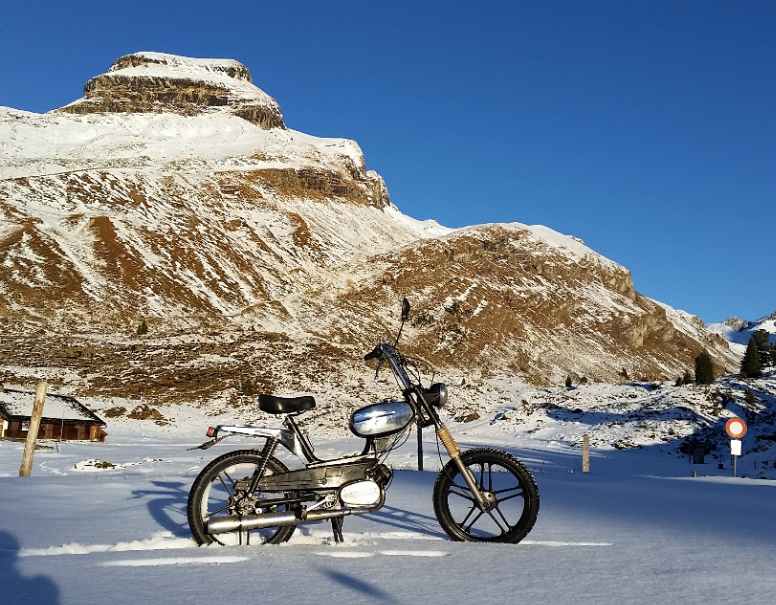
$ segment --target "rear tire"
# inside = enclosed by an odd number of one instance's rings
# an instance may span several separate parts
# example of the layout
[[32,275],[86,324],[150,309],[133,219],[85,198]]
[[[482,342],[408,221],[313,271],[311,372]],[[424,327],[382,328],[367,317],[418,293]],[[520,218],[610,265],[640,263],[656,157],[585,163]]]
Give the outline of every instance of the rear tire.
[[[261,500],[295,497],[296,492],[261,492],[247,493],[247,488],[261,460],[260,454],[254,450],[240,450],[227,453],[215,459],[202,470],[193,483],[189,494],[187,510],[189,525],[195,540],[201,545],[215,542],[224,545],[276,544],[288,541],[295,530],[295,526],[274,527],[250,530],[237,530],[233,532],[214,534],[207,533],[207,521],[224,516],[254,514],[287,510],[297,505],[288,505],[261,507]],[[264,475],[285,473],[289,470],[284,464],[272,456],[265,466]]]
[[539,507],[539,494],[533,475],[517,458],[503,451],[489,448],[478,448],[462,453],[461,460],[474,476],[478,484],[478,489],[491,492],[495,499],[495,507],[486,512],[480,510],[472,493],[462,476],[456,463],[452,460],[443,468],[436,480],[433,493],[434,512],[442,528],[453,540],[516,543],[523,539],[532,529],[537,519]]

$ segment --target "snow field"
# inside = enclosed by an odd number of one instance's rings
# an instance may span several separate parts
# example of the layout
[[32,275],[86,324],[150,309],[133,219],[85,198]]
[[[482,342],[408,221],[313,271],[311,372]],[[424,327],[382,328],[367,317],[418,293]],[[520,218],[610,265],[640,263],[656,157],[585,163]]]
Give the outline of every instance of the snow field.
[[[16,478],[23,444],[0,441],[0,565],[4,586],[23,603],[155,603],[266,602],[421,603],[478,599],[498,603],[772,603],[776,592],[772,563],[776,550],[776,524],[772,521],[776,481],[724,477],[690,477],[688,460],[663,455],[654,448],[623,451],[594,449],[590,475],[572,471],[578,466],[579,449],[501,436],[501,446],[525,461],[535,474],[542,498],[539,520],[528,538],[518,545],[452,543],[438,525],[430,502],[436,471],[397,470],[384,508],[375,514],[344,519],[345,544],[334,545],[328,523],[300,527],[287,545],[259,547],[196,547],[187,528],[185,511],[188,488],[199,470],[218,454],[255,443],[226,442],[206,451],[186,449],[204,440],[204,429],[212,419],[191,414],[175,430],[145,422],[111,422],[106,444],[54,443],[36,453],[32,478]],[[453,430],[466,448],[500,441],[494,425],[483,422],[478,430],[456,425]],[[317,439],[319,454],[328,456],[359,448],[360,440]],[[396,466],[410,468],[416,464],[414,435],[392,458]],[[432,434],[425,433],[425,467],[439,468]],[[111,461],[117,468],[76,471],[76,464],[88,459]],[[477,431],[494,438],[482,441]]]

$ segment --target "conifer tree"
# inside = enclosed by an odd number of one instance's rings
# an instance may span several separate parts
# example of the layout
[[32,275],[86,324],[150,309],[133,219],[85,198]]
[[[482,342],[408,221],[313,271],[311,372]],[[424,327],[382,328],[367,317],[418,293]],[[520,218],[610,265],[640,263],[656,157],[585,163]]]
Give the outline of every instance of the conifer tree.
[[771,334],[763,329],[758,329],[752,336],[759,356],[761,369],[774,365],[773,361],[774,357],[774,350],[776,350],[776,342],[773,346],[769,342]]
[[699,384],[711,384],[715,378],[713,363],[711,357],[707,351],[703,350],[695,359],[695,381]]
[[757,347],[754,338],[750,338],[744,357],[741,364],[741,375],[746,378],[751,378],[759,376],[761,367]]
[[748,408],[753,412],[756,408],[757,399],[751,389],[747,389],[744,396],[745,403],[746,403]]
[[770,335],[766,330],[762,329],[758,329],[752,336],[752,340],[753,339],[757,348],[760,349],[766,348],[768,346]]

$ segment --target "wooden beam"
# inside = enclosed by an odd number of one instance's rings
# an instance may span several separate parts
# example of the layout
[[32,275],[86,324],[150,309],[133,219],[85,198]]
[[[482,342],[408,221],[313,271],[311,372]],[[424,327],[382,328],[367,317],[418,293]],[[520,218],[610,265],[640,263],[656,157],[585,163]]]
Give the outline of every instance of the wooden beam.
[[19,477],[26,477],[30,476],[32,467],[34,452],[45,400],[47,385],[47,381],[40,381],[37,386],[34,403],[24,450],[22,462],[19,473]]

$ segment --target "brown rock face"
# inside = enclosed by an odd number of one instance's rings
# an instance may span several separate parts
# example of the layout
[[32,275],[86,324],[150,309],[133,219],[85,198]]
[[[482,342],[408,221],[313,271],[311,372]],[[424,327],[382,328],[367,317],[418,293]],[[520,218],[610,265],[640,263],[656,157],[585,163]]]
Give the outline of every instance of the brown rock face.
[[57,111],[78,114],[101,113],[127,113],[170,112],[193,115],[215,108],[223,107],[238,116],[266,129],[285,128],[281,111],[277,103],[253,85],[248,68],[236,61],[197,60],[156,53],[138,53],[122,57],[115,62],[108,72],[90,79],[85,86],[83,99]]
[[541,241],[523,226],[491,225],[461,231],[440,239],[420,242],[396,253],[375,257],[369,262],[377,268],[374,275],[338,298],[340,307],[354,306],[360,322],[347,315],[331,327],[334,334],[350,331],[352,340],[368,342],[391,332],[388,327],[374,326],[374,331],[363,335],[363,327],[386,307],[407,296],[414,305],[408,337],[414,352],[441,367],[471,366],[491,373],[522,375],[539,384],[561,383],[566,375],[604,381],[616,381],[624,368],[633,379],[655,380],[673,378],[693,366],[694,358],[704,347],[713,355],[720,370],[736,367],[726,342],[700,328],[695,335],[676,329],[664,308],[634,291],[629,271],[594,254],[579,259]]
[[[394,235],[382,212],[389,202],[383,179],[373,172],[320,167],[215,171],[206,171],[199,164],[196,171],[180,170],[181,178],[137,172],[70,174],[0,181],[0,216],[4,221],[0,236],[0,261],[11,269],[0,273],[0,325],[4,318],[30,318],[49,326],[84,324],[93,332],[111,331],[140,314],[147,317],[160,313],[177,324],[225,326],[266,321],[294,324],[282,300],[305,292],[309,284],[324,281],[328,271],[366,237],[400,246],[414,238],[400,231]],[[25,208],[26,199],[53,199],[58,217],[48,224]]]
[[382,210],[390,204],[390,197],[383,179],[375,173],[354,170],[347,172],[307,168],[303,169],[286,168],[288,169],[264,169],[243,173],[237,177],[244,182],[239,191],[247,198],[252,197],[251,190],[245,186],[245,182],[259,183],[274,190],[277,194],[289,198],[302,198],[320,201],[335,198],[346,200],[356,205],[373,206]]

